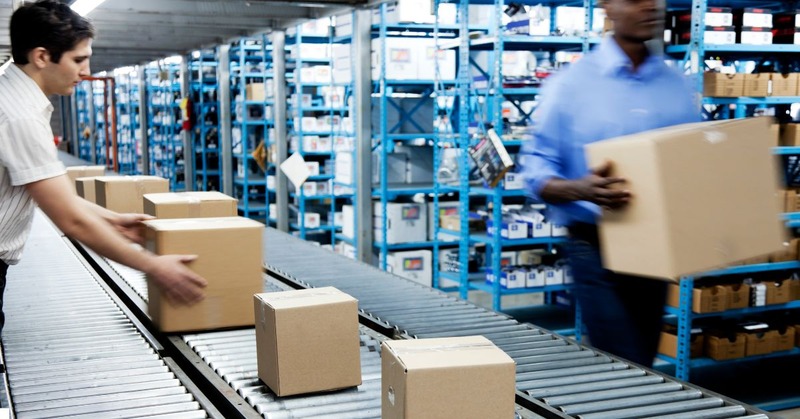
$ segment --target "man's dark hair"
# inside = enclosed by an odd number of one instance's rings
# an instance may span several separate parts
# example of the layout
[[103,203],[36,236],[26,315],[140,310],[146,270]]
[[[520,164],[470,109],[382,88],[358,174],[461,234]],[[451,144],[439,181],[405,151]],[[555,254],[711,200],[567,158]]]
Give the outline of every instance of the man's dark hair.
[[64,53],[71,50],[79,43],[88,38],[94,38],[94,27],[89,21],[73,11],[67,4],[52,0],[41,0],[33,3],[27,3],[19,7],[12,15],[10,25],[10,34],[12,54],[15,63],[23,65],[28,63],[28,53],[35,48],[42,47],[48,51],[52,62],[58,63]]

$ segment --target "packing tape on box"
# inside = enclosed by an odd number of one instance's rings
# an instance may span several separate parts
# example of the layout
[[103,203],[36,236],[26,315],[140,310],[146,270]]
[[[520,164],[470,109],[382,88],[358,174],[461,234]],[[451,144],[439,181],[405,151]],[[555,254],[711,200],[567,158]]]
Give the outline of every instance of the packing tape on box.
[[201,215],[201,202],[202,202],[199,198],[195,197],[185,197],[186,201],[188,205],[188,218],[199,218]]
[[491,349],[496,347],[492,342],[480,342],[482,343],[473,342],[474,343],[451,344],[423,346],[392,348],[392,352],[398,355],[429,352],[443,352],[478,349]]
[[[273,301],[293,299],[313,297],[319,296],[336,295],[348,295],[336,290],[326,290],[320,289],[312,292],[296,293],[284,292],[280,292],[268,293],[269,297],[269,300]],[[270,302],[265,300],[259,296],[262,302],[268,303]]]

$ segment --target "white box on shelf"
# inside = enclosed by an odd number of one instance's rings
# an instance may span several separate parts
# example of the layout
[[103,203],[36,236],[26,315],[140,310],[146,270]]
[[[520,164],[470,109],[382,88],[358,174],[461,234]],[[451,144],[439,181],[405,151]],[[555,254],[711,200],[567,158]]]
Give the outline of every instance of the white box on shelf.
[[[431,24],[435,22],[435,17],[432,13],[432,2],[429,0],[400,0],[396,3],[386,5],[385,18],[385,23],[389,24],[402,23],[427,23]],[[372,19],[372,24],[381,24],[381,11],[379,7],[373,10]]]
[[334,162],[335,170],[335,180],[340,183],[347,184],[354,184],[354,174],[353,155],[349,152],[343,152],[341,153],[336,153],[335,164]]
[[373,207],[374,215],[373,221],[375,242],[379,243],[383,241],[383,234],[382,230],[384,217],[386,221],[387,236],[385,241],[389,244],[415,242],[424,242],[427,238],[427,206],[422,204],[412,203],[399,203],[391,202],[387,203],[385,217],[383,216],[380,202],[375,202]]
[[349,13],[341,15],[335,16],[334,36],[339,37],[351,36],[353,32],[353,22],[352,13]]
[[355,213],[353,205],[343,205],[342,210],[342,232],[341,234],[345,237],[352,239],[355,237]]
[[310,229],[319,228],[321,224],[321,218],[319,213],[307,212],[304,214],[297,213],[297,220],[298,224],[302,225],[304,219],[305,223],[304,225],[306,229]]
[[421,284],[428,286],[432,286],[432,252],[429,250],[416,250],[414,251],[407,251],[389,252],[387,255],[387,271],[394,274]]
[[742,28],[740,32],[740,44],[761,45],[769,45],[773,43],[773,35],[770,29],[765,30],[761,28]]
[[305,163],[310,173],[310,176],[319,176],[320,174],[320,167],[319,162],[315,161],[306,161]]
[[568,230],[566,226],[552,224],[552,237],[564,237],[568,235]]
[[271,190],[275,190],[276,185],[275,184],[275,179],[276,181],[275,175],[267,175],[266,180],[266,184],[267,188]]
[[501,287],[508,289],[512,289],[523,288],[526,286],[526,274],[521,270],[504,270],[501,274]]
[[[385,63],[385,77],[389,80],[403,80],[416,79],[418,72],[418,63],[419,55],[415,49],[413,42],[409,44],[409,39],[396,37],[385,38],[386,45],[385,45],[387,56]],[[380,69],[383,51],[383,45],[380,39],[372,39],[371,63],[372,69],[372,79],[376,80],[380,79]]]
[[563,270],[559,267],[545,267],[545,285],[549,286],[552,285],[559,285],[564,283]]
[[520,174],[516,173],[505,173],[504,179],[503,186],[505,190],[520,190],[524,188],[524,183],[523,178]]
[[545,286],[545,270],[541,267],[538,267],[531,269],[527,272],[526,281],[526,287],[530,288],[541,287]]
[[[424,80],[436,80],[436,64],[437,66],[436,45],[433,38],[419,38],[417,39],[409,39],[408,41],[412,42],[418,55],[417,79]],[[444,50],[440,49],[438,52],[438,61],[439,75],[438,80],[455,80],[456,76],[456,54],[455,50]]]

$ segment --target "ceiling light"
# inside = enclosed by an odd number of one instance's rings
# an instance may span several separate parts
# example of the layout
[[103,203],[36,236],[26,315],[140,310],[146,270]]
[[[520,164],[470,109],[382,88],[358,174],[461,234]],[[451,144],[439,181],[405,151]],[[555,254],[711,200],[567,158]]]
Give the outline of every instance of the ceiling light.
[[77,0],[70,5],[71,9],[82,16],[85,16],[105,1],[106,0]]

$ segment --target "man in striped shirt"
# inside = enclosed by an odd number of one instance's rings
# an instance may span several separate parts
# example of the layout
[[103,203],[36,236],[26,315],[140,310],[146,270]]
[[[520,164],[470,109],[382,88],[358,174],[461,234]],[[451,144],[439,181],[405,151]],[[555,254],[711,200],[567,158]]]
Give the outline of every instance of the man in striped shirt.
[[188,255],[158,255],[134,249],[126,238],[141,242],[141,215],[115,213],[92,204],[78,197],[69,182],[63,165],[58,159],[49,122],[53,110],[48,95],[71,95],[82,77],[90,75],[89,64],[94,30],[90,22],[74,12],[65,4],[51,0],[44,0],[22,6],[12,14],[10,26],[11,45],[14,62],[0,78],[0,332],[3,325],[2,298],[8,266],[19,262],[37,204],[66,235],[83,243],[99,254],[148,274],[170,299],[177,303],[190,304],[202,299],[206,281],[184,265],[195,257]]

